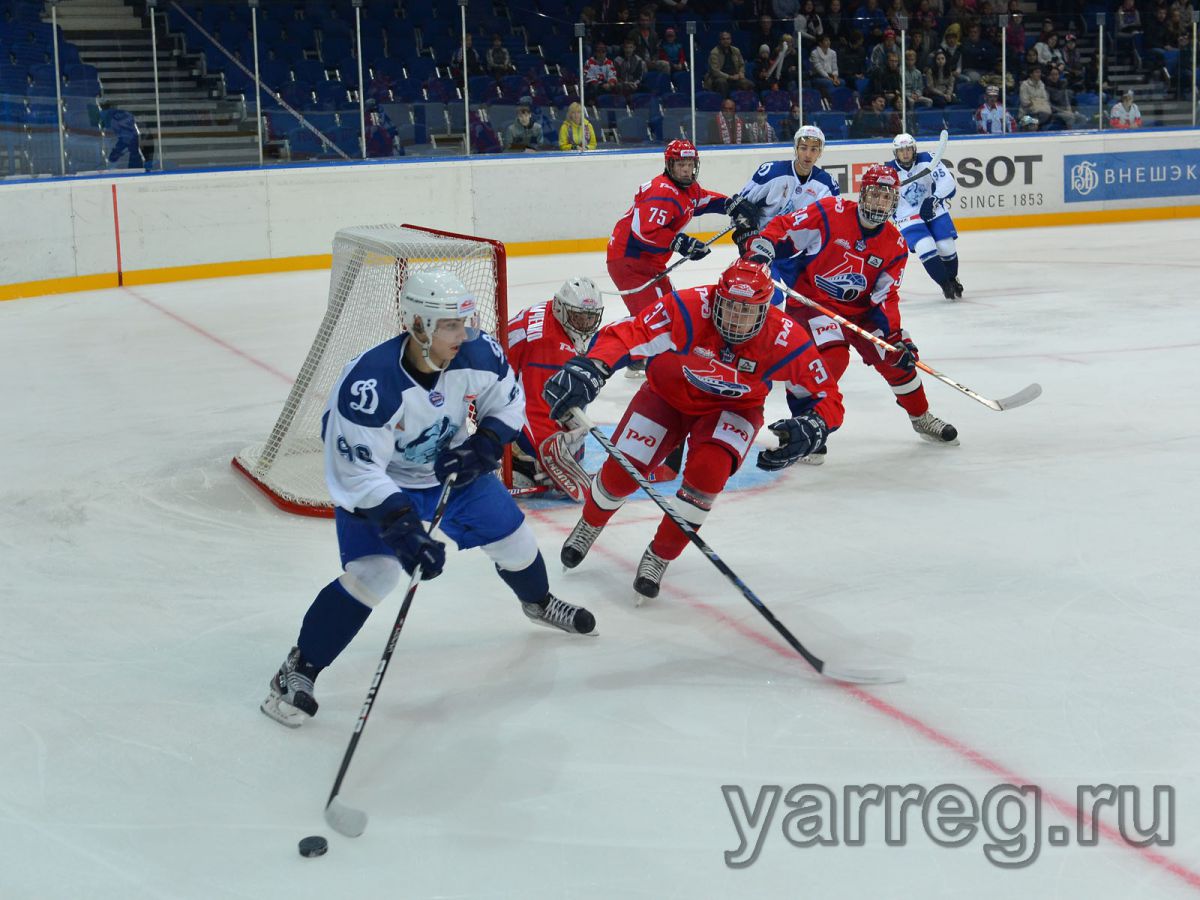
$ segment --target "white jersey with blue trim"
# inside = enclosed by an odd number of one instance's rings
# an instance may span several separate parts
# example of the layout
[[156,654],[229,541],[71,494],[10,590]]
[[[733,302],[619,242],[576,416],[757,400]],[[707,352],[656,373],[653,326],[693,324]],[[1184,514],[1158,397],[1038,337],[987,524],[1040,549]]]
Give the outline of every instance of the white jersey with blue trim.
[[474,402],[477,422],[487,420],[503,441],[508,442],[525,425],[524,394],[498,343],[487,333],[475,329],[429,391],[414,380],[400,363],[409,335],[404,333],[363,353],[346,365],[332,392],[323,421],[326,481],[334,504],[350,511],[374,508],[401,488],[435,488],[434,461],[443,449],[463,443],[469,435],[466,425],[470,405]]
[[838,196],[840,192],[836,180],[820,167],[814,166],[808,176],[803,178],[796,172],[794,160],[781,160],[762,164],[741,190],[740,195],[762,205],[762,212],[756,226],[761,229],[774,217],[800,210],[817,201],[830,196]]
[[[893,218],[900,230],[920,220],[920,208],[930,195],[943,202],[935,204],[934,218],[950,214],[946,202],[956,194],[957,186],[954,178],[940,161],[930,173],[899,189],[899,200]],[[929,164],[933,160],[929,152],[918,152],[910,169],[904,169],[895,159],[884,164],[898,172],[902,180]]]

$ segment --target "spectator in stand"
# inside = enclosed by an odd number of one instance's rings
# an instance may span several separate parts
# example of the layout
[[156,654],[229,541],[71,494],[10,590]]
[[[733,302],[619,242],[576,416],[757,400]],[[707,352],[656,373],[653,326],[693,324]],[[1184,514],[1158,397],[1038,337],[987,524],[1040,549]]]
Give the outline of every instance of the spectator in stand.
[[886,103],[883,95],[875,94],[866,107],[860,108],[856,114],[850,127],[850,138],[893,137],[901,131],[897,114],[886,109]]
[[1075,112],[1071,100],[1071,92],[1062,76],[1062,70],[1057,67],[1050,67],[1047,71],[1045,82],[1046,88],[1052,111],[1052,121],[1064,129],[1071,130],[1083,127],[1087,117]]
[[917,65],[917,56],[915,50],[905,50],[905,86],[908,109],[914,110],[920,107],[927,108],[933,106],[933,100],[926,93],[925,77]]
[[473,47],[473,36],[468,32],[465,38],[465,44],[456,48],[452,58],[451,69],[453,76],[458,80],[462,81],[464,57],[466,61],[466,72],[468,76],[473,76],[486,74],[478,52]]
[[399,132],[386,112],[379,108],[378,102],[374,98],[365,100],[365,131],[367,156],[371,158],[390,157],[396,155],[396,140]]
[[497,33],[492,35],[492,46],[487,50],[486,57],[487,66],[493,77],[498,78],[515,72],[515,67],[512,62],[510,53],[503,45],[501,36]]
[[955,25],[959,27],[961,36],[973,17],[962,0],[948,0],[943,14],[941,18],[942,24],[947,28]]
[[851,22],[843,10],[841,0],[829,0],[822,22],[823,26],[823,33],[829,35],[835,50],[840,51],[847,46],[851,32],[854,30]]
[[871,71],[869,89],[871,93],[883,95],[886,105],[893,108],[898,108],[900,104],[901,80],[901,74],[897,53],[888,53],[882,69],[876,68]]
[[741,117],[737,115],[736,106],[733,100],[727,98],[722,102],[721,109],[716,115],[710,134],[710,143],[717,144],[742,144],[747,142],[747,136],[744,122]]
[[792,102],[789,116],[781,121],[779,128],[779,132],[784,135],[794,135],[799,130],[802,125],[799,106]]
[[1056,32],[1052,32],[1036,43],[1032,49],[1036,52],[1039,65],[1045,68],[1049,66],[1062,66],[1065,61],[1059,45],[1059,37]]
[[1177,38],[1178,60],[1176,95],[1177,99],[1191,101],[1191,85],[1197,80],[1193,66],[1192,47],[1190,33],[1185,31]]
[[627,96],[637,91],[643,79],[647,73],[647,65],[631,39],[626,39],[623,45],[622,54],[614,60],[615,69],[617,74],[617,91]]
[[784,21],[789,21],[799,14],[801,6],[800,0],[772,0],[770,7],[775,18]]
[[1064,41],[1065,45],[1063,51],[1064,77],[1073,92],[1080,90],[1082,86],[1084,68],[1081,53],[1077,45],[1076,36],[1072,33],[1066,33]]
[[1142,127],[1142,119],[1140,111],[1134,100],[1134,93],[1130,90],[1126,90],[1122,95],[1121,100],[1113,106],[1110,113],[1109,126],[1115,129],[1133,129]]
[[804,0],[801,11],[795,20],[795,24],[798,28],[804,45],[809,46],[815,45],[824,32],[824,26],[823,19],[817,11],[813,0]]
[[113,133],[116,138],[116,142],[110,151],[107,158],[110,167],[115,168],[115,163],[128,153],[127,168],[145,169],[147,165],[140,143],[140,132],[133,114],[113,106],[110,100],[102,100],[100,106],[100,126]]
[[956,77],[954,72],[950,66],[945,51],[940,47],[933,55],[932,65],[925,71],[926,95],[930,97],[934,106],[941,108],[952,104],[955,100]]
[[883,10],[879,8],[878,0],[864,0],[863,4],[854,12],[854,24],[858,31],[862,34],[865,42],[868,38],[875,39],[880,34],[887,29],[887,19]]
[[984,103],[977,110],[974,117],[978,134],[987,134],[1011,133],[1016,131],[1016,126],[1013,117],[1001,105],[1001,96],[998,87],[990,86],[985,89]]
[[593,54],[586,62],[584,72],[585,90],[588,96],[593,97],[615,91],[618,87],[616,70],[614,62],[608,57],[607,46],[604,41],[600,40],[595,43]]
[[930,65],[930,53],[926,41],[926,34],[924,30],[918,28],[908,31],[905,50],[912,50],[916,55],[917,67],[924,71]]
[[730,32],[724,31],[719,34],[718,43],[709,54],[707,72],[703,84],[706,89],[728,95],[731,90],[750,90],[755,85],[746,77],[745,62],[741,51],[732,44],[732,36]]
[[1045,84],[1042,79],[1042,69],[1038,64],[1030,68],[1028,78],[1020,84],[1020,113],[1023,118],[1028,116],[1035,119],[1040,129],[1048,123],[1053,114]]
[[1116,11],[1114,19],[1114,37],[1116,61],[1123,61],[1140,68],[1140,60],[1137,54],[1135,38],[1143,32],[1139,9],[1136,8],[1134,0],[1122,0],[1121,6]]
[[1027,77],[1030,70],[1035,66],[1039,66],[1037,51],[1031,46],[1026,52],[1023,60],[1013,61],[1022,80]]
[[1183,16],[1183,10],[1177,6],[1172,6],[1168,14],[1168,45],[1177,44],[1179,36],[1184,33],[1190,33],[1190,24],[1185,24]]
[[984,40],[980,24],[971,24],[967,30],[967,38],[962,47],[962,75],[965,80],[972,83],[979,82],[984,75],[990,72],[998,56],[996,49]]
[[1005,72],[1002,59],[996,59],[992,71],[981,78],[980,83],[986,87],[996,87],[998,91],[1003,87],[1007,93],[1015,96],[1017,91],[1017,83],[1010,67]]
[[948,67],[955,74],[956,80],[961,74],[962,66],[961,27],[957,24],[953,24],[946,29],[940,49],[945,53]]
[[854,85],[858,78],[864,77],[868,68],[864,37],[857,29],[850,32],[850,40],[845,49],[838,51],[840,74],[848,85]]
[[889,27],[898,32],[906,30],[908,26],[909,16],[904,0],[892,0],[886,11],[886,16]]
[[779,41],[783,33],[782,29],[776,26],[775,21],[769,14],[763,14],[757,19],[755,27],[747,43],[750,48],[764,44],[770,47],[775,46]]
[[937,11],[929,0],[919,0],[910,21],[910,27],[924,31],[931,34],[939,31],[940,24]]
[[839,75],[837,53],[832,48],[832,42],[829,34],[821,34],[817,47],[812,50],[809,57],[811,72],[810,82],[816,86],[824,99],[828,100],[830,91],[842,84]]
[[559,130],[558,145],[561,150],[577,150],[581,151],[594,150],[597,145],[596,133],[590,122],[584,116],[582,108],[578,102],[572,102],[569,107]]
[[1165,3],[1159,3],[1154,9],[1144,26],[1143,45],[1149,57],[1148,64],[1155,67],[1163,65],[1164,51],[1169,47],[1174,47],[1174,42],[1170,40],[1168,32],[1168,8]]
[[532,113],[532,102],[530,97],[522,97],[518,104],[515,121],[509,125],[505,132],[504,141],[505,149],[511,152],[534,152],[542,145],[544,138],[544,132],[541,124],[534,120]]
[[660,41],[654,26],[654,18],[652,12],[644,9],[637,17],[637,25],[626,34],[626,41],[632,41],[636,52],[644,62],[647,70],[654,70],[666,73],[670,73],[670,63],[659,58]]
[[636,23],[628,3],[622,2],[601,6],[600,17],[601,21],[608,24],[604,31],[603,37],[607,45],[615,48],[621,46],[628,31]]
[[776,89],[779,84],[772,71],[775,61],[771,55],[771,50],[768,45],[764,44],[759,47],[757,56],[752,66],[753,72],[754,90],[760,95],[765,91]]
[[899,48],[896,36],[896,32],[889,28],[883,32],[883,41],[873,47],[869,56],[869,68],[882,70],[886,65],[887,56],[892,54],[899,55]]
[[658,56],[659,60],[667,63],[670,73],[687,70],[687,48],[677,40],[677,34],[675,28],[669,27],[664,30],[664,41],[659,45]]
[[985,0],[979,5],[975,20],[981,24],[983,40],[993,47],[998,58],[1000,49],[1001,37],[1000,27],[997,22],[998,18],[990,0]]
[[746,143],[760,144],[765,143],[776,143],[778,139],[774,128],[770,123],[764,105],[760,102],[752,119],[745,124]]
[[1006,31],[1007,57],[1010,61],[1022,59],[1026,50],[1026,31],[1024,26],[1023,13],[1014,10],[1010,14]]

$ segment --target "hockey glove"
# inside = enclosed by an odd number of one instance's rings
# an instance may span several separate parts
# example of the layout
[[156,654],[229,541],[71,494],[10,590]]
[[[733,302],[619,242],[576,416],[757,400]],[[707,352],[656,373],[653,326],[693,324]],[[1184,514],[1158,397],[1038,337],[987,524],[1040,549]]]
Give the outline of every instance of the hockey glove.
[[938,198],[931,196],[923,201],[919,211],[920,218],[925,222],[929,222],[937,212]]
[[446,558],[445,545],[429,536],[419,515],[402,494],[395,494],[378,507],[364,513],[378,525],[382,540],[395,553],[405,570],[411,574],[416,566],[421,566],[421,580],[429,580],[441,574]]
[[900,369],[904,371],[913,371],[919,358],[918,348],[908,335],[907,331],[902,329],[889,335],[884,339],[895,348],[897,352],[885,352],[883,360],[886,364]]
[[743,252],[743,256],[751,262],[762,264],[769,264],[774,261],[775,253],[773,244],[768,240],[760,236],[751,238]]
[[693,261],[702,259],[712,251],[700,241],[684,233],[679,233],[671,243],[670,249]]
[[756,226],[761,213],[761,205],[739,194],[735,194],[726,200],[725,214],[740,228],[752,228]]
[[749,225],[738,225],[732,233],[732,239],[738,250],[740,255],[744,255],[750,242],[760,234],[756,228]]
[[571,359],[557,372],[549,378],[543,388],[543,398],[549,406],[551,418],[563,422],[570,418],[571,409],[584,407],[595,398],[611,373],[603,362],[584,356],[576,356]]
[[480,427],[458,447],[444,449],[435,460],[434,468],[435,476],[443,484],[450,475],[456,475],[455,487],[460,487],[497,468],[503,451],[503,444],[495,433],[484,427]]
[[812,455],[824,447],[828,434],[827,425],[820,415],[812,410],[790,419],[783,419],[775,422],[769,426],[769,430],[780,438],[780,446],[775,449],[760,451],[757,456],[756,463],[757,467],[770,471],[786,468],[801,458]]

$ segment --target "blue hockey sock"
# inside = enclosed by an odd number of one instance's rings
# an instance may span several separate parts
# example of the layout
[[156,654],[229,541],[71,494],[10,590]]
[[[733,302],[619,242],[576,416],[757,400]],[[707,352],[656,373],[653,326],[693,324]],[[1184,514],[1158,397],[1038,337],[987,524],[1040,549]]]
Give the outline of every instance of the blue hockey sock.
[[516,571],[505,570],[497,566],[497,571],[500,576],[509,586],[523,603],[542,603],[549,591],[548,577],[545,563],[542,555],[539,551],[533,563],[524,569]]
[[[944,260],[934,253],[927,259],[923,259],[922,263],[930,277],[939,285],[942,285],[952,277],[948,272]],[[957,268],[957,261],[955,265]]]
[[339,580],[334,580],[319,593],[305,615],[297,643],[304,659],[319,669],[326,667],[342,652],[362,627],[370,613],[371,609],[353,597],[341,584]]
[[940,258],[943,264],[949,278],[953,279],[957,279],[959,265],[958,260],[958,255],[955,253],[950,256]]

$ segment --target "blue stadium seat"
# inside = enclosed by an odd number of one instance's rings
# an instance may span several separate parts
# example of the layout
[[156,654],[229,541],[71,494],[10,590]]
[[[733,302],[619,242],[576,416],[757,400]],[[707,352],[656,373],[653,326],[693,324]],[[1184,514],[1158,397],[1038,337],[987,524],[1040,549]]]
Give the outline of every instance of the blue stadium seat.
[[[939,134],[944,126],[944,111],[937,109],[920,109],[916,111],[917,135]],[[972,132],[975,127],[972,123]]]
[[847,113],[838,111],[824,111],[813,113],[808,117],[812,124],[821,129],[827,140],[841,140],[849,138],[849,126]]

